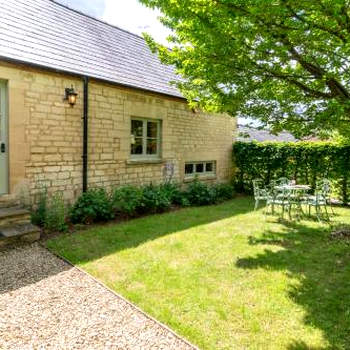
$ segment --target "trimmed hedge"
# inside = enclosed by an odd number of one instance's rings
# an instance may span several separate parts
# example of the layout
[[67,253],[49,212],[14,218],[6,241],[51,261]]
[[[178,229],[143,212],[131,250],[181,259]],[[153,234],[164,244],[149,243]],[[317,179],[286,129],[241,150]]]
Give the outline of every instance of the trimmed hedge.
[[346,145],[329,142],[300,142],[296,143],[272,142],[256,143],[258,142],[236,142],[233,147],[233,160],[236,167],[236,173],[234,179],[234,184],[237,191],[244,193],[252,193],[252,180],[256,178],[261,178],[267,184],[273,179],[284,177],[295,179],[298,183],[309,184],[314,189],[317,180],[326,177],[332,181],[334,190],[334,195],[344,204],[349,204],[350,188],[350,145]]

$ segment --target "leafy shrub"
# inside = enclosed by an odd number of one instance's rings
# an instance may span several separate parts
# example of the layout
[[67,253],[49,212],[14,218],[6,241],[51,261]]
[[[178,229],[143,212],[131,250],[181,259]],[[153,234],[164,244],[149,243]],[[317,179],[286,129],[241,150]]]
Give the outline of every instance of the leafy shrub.
[[213,204],[217,202],[217,196],[216,191],[214,187],[211,187],[206,184],[201,182],[197,179],[194,180],[194,181],[189,184],[186,192],[186,196],[190,204],[190,205],[194,205],[199,206]]
[[44,189],[43,191],[39,193],[39,195],[38,204],[32,208],[31,213],[31,222],[35,225],[39,226],[40,227],[44,227],[46,218],[47,206],[47,189]]
[[154,185],[143,186],[145,187],[123,186],[115,189],[112,195],[112,204],[115,211],[121,213],[131,216],[137,215],[139,213],[150,213],[163,212],[170,209],[172,204],[176,205],[185,206],[190,205],[185,193],[181,190],[180,186],[174,183],[167,183],[156,186]]
[[179,184],[169,182],[164,184],[160,185],[160,191],[163,191],[170,201],[173,204],[181,206],[189,206],[190,204],[188,200],[185,192],[181,190],[181,188]]
[[146,213],[152,213],[163,212],[170,209],[171,205],[171,200],[170,193],[161,186],[155,186],[151,184],[143,188],[142,199],[142,211]]
[[56,192],[48,201],[46,211],[44,226],[48,231],[55,232],[65,232],[68,228],[66,221],[66,210],[62,192]]
[[143,204],[143,193],[142,189],[134,186],[124,186],[117,188],[113,191],[112,198],[112,203],[113,209],[117,212],[131,216],[136,215],[141,208]]
[[195,205],[204,205],[216,203],[217,201],[232,198],[233,192],[232,186],[226,185],[208,186],[196,180],[189,185],[187,191],[182,191],[179,185],[174,183],[167,183],[160,185],[148,185],[143,187],[129,186],[122,186],[115,189],[110,197],[104,189],[92,189],[80,196],[70,211],[70,218],[73,223],[89,223],[101,221],[107,221],[114,218],[115,214],[119,213],[131,216],[144,213],[157,213],[164,212],[170,209],[173,204],[182,206]]
[[218,184],[213,186],[216,193],[216,199],[219,201],[228,200],[233,198],[235,194],[235,191],[233,186],[229,184]]
[[101,189],[91,189],[81,195],[77,200],[71,210],[70,214],[70,218],[73,223],[82,223],[87,224],[95,222],[112,220],[114,217],[114,213],[111,198],[104,189],[100,188]]

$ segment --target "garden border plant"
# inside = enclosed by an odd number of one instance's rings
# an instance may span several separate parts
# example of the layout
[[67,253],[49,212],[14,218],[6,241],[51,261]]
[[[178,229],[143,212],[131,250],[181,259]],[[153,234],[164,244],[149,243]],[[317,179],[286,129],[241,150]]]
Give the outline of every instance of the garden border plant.
[[39,227],[43,227],[46,231],[53,232],[64,232],[68,230],[67,216],[68,210],[66,205],[64,199],[63,193],[60,191],[56,192],[49,196],[46,188],[43,188],[39,194],[38,201],[37,205],[31,206],[31,222]]
[[350,188],[350,145],[334,143],[335,142],[303,142],[290,143],[284,142],[236,142],[233,146],[233,161],[236,167],[236,173],[234,179],[235,188],[238,192],[247,193],[252,193],[252,180],[255,178],[261,178],[267,184],[273,179],[284,177],[295,179],[298,183],[309,184],[314,190],[317,180],[326,177],[332,181],[335,196],[344,204],[349,204]]
[[[168,182],[157,185],[152,184],[141,186],[126,185],[114,188],[111,192],[103,188],[93,188],[80,195],[72,206],[69,211],[62,209],[62,197],[54,194],[49,198],[46,191],[44,191],[36,208],[32,213],[32,222],[43,227],[49,231],[63,231],[67,229],[66,223],[68,219],[72,224],[89,224],[101,222],[107,222],[115,218],[131,218],[149,214],[162,213],[178,207],[209,205],[214,204],[234,198],[234,187],[230,184],[219,184],[209,185],[199,181],[197,178],[183,189],[179,184]],[[61,218],[63,212],[69,212],[67,220]]]

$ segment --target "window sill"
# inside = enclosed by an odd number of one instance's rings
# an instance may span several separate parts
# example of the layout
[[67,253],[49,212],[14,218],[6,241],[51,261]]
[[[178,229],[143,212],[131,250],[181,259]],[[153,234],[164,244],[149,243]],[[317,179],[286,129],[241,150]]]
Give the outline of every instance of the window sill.
[[210,180],[216,180],[217,178],[216,174],[211,174],[213,175],[205,175],[199,176],[201,175],[193,176],[189,177],[189,176],[184,178],[183,182],[186,183],[195,181],[197,179],[201,181]]
[[161,164],[165,162],[164,160],[159,158],[160,159],[130,159],[126,161],[126,164],[129,165],[134,165],[151,164]]

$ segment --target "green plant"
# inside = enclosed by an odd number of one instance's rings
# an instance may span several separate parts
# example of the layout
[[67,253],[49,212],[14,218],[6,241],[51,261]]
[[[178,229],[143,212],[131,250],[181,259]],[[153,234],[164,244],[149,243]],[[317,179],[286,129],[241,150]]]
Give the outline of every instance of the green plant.
[[113,209],[117,212],[128,215],[128,216],[132,216],[136,215],[139,210],[141,209],[142,205],[143,192],[141,188],[135,186],[131,186],[127,185],[129,186],[124,186],[114,189],[112,196],[112,203]]
[[81,195],[77,200],[71,209],[70,214],[70,218],[73,223],[80,223],[89,224],[95,222],[112,220],[114,217],[114,213],[111,199],[104,188],[100,188],[98,189],[91,189]]
[[217,195],[214,187],[209,186],[202,182],[200,182],[197,178],[187,186],[186,196],[191,206],[192,205],[199,206],[213,204],[217,202]]
[[233,185],[229,184],[217,184],[213,186],[213,187],[216,193],[215,194],[217,200],[220,201],[228,200],[233,198],[235,194],[235,191]]
[[54,232],[65,232],[68,228],[66,221],[66,209],[62,192],[57,192],[51,196],[51,197],[48,201],[46,211],[44,227],[49,231]]
[[47,203],[48,199],[47,194],[47,189],[45,188],[39,193],[38,197],[38,201],[37,205],[33,206],[32,210],[31,211],[31,222],[35,225],[39,226],[40,227],[44,227],[45,223],[47,208]]
[[263,143],[249,142],[236,142],[233,147],[233,160],[236,167],[236,173],[234,179],[234,184],[237,191],[241,192],[252,193],[252,180],[256,178],[262,179],[265,184],[269,184],[272,180],[280,177],[284,177],[296,179],[298,183],[308,184],[315,189],[316,182],[320,179],[325,177],[331,180],[334,191],[333,196],[335,195],[345,204],[349,203],[350,189],[350,146],[346,144],[341,144],[330,142],[307,142],[289,143],[267,142]]
[[160,190],[165,193],[165,195],[170,199],[171,203],[179,206],[189,206],[190,204],[186,196],[186,194],[181,188],[179,184],[170,182],[167,182],[167,183],[160,185]]
[[163,212],[169,210],[172,204],[169,192],[163,189],[162,186],[155,186],[151,184],[143,188],[142,199],[142,211],[145,213],[152,213]]

